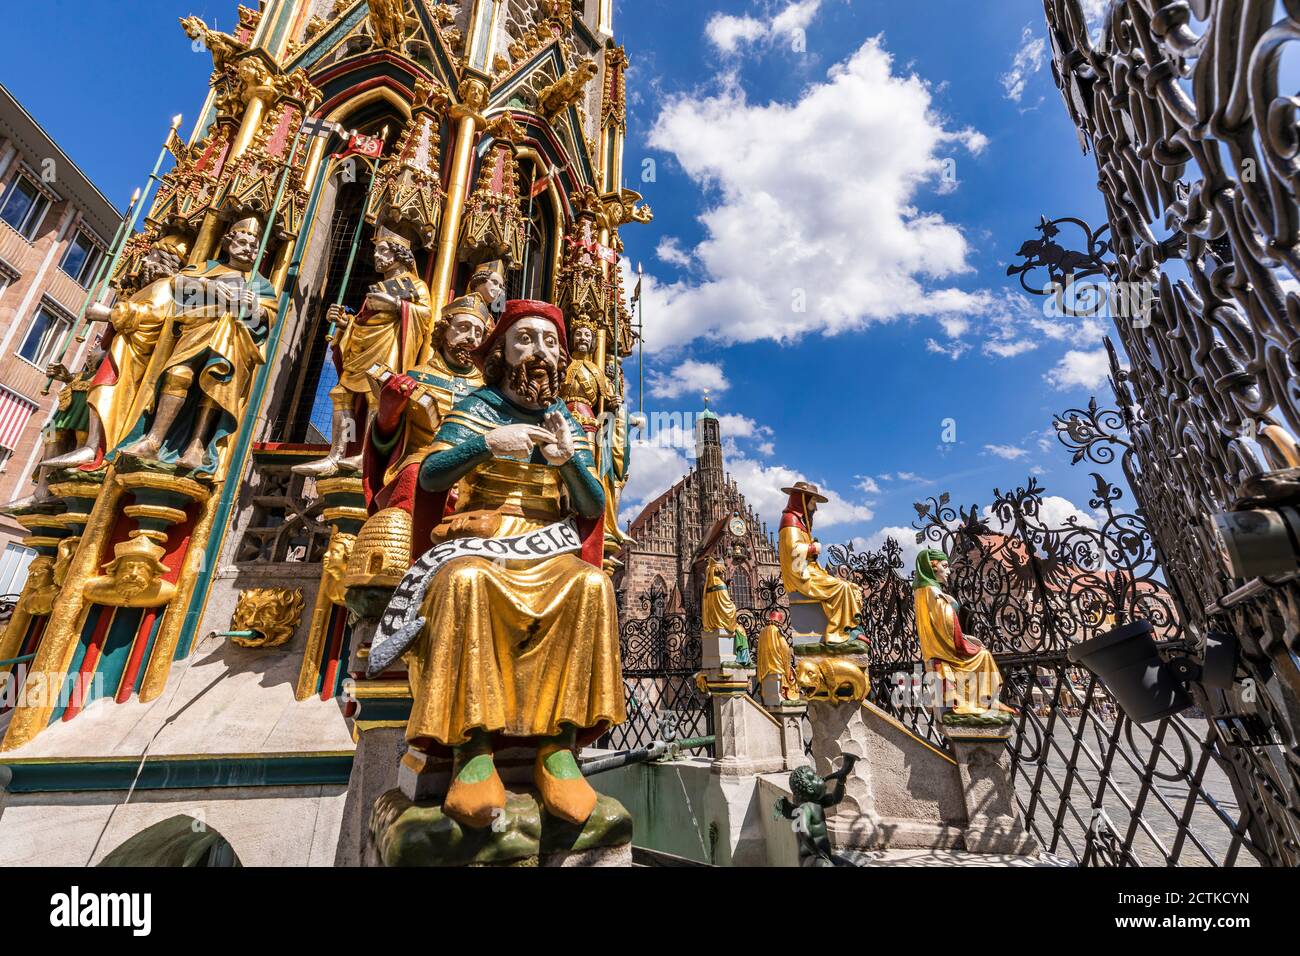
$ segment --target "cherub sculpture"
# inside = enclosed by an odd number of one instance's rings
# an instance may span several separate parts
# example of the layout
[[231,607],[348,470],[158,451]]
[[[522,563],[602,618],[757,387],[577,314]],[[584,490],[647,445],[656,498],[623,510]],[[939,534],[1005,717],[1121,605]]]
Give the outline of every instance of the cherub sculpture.
[[[841,803],[845,794],[845,781],[851,773],[858,757],[846,752],[841,769],[823,778],[808,766],[796,768],[790,775],[790,784],[796,803],[782,797],[777,799],[775,806],[777,818],[791,819],[798,840],[800,867],[850,867],[852,863],[833,852],[827,829],[825,810]],[[831,791],[827,788],[833,781],[835,786]]]

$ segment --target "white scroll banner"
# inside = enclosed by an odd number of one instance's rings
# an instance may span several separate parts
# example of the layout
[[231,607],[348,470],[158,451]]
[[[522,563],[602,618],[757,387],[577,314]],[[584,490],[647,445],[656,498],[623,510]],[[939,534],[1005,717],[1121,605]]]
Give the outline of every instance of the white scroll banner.
[[501,538],[467,538],[455,539],[430,549],[410,569],[399,584],[382,616],[370,649],[367,668],[368,677],[374,678],[407,651],[427,622],[420,614],[429,588],[436,573],[447,562],[458,557],[475,556],[490,560],[535,561],[581,550],[582,541],[573,518],[517,536]]

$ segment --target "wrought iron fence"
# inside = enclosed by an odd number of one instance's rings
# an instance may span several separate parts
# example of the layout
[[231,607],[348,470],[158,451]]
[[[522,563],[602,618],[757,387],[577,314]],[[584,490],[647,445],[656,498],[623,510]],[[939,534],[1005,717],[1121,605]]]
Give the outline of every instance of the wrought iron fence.
[[[1093,520],[1075,516],[1056,526],[1044,517],[1044,490],[1033,478],[1024,487],[996,494],[990,507],[954,508],[945,494],[917,504],[917,543],[943,550],[951,559],[949,591],[961,602],[963,626],[994,652],[1004,677],[1004,700],[1020,708],[1009,749],[1010,767],[1024,821],[1046,850],[1085,865],[1235,865],[1273,861],[1251,802],[1242,799],[1231,772],[1232,759],[1202,713],[1194,711],[1148,726],[1133,724],[1092,674],[1068,663],[1066,648],[1132,619],[1150,620],[1163,653],[1187,648],[1176,599],[1169,588],[1143,514],[1120,511],[1123,490],[1094,473]],[[946,746],[919,694],[923,670],[909,575],[903,566],[901,545],[890,538],[879,551],[860,552],[847,545],[827,549],[827,570],[860,584],[864,592],[864,622],[871,647],[871,700],[935,746]]]
[[1234,687],[1217,691],[1194,681],[1191,694],[1206,716],[1206,744],[1222,762],[1240,806],[1244,842],[1263,862],[1300,865],[1300,752],[1296,714],[1300,714],[1300,575],[1294,571],[1246,580],[1234,578],[1220,555],[1211,522],[1213,515],[1248,508],[1293,507],[1300,502],[1296,432],[1300,427],[1300,391],[1295,386],[1300,350],[1300,265],[1296,101],[1282,90],[1280,64],[1300,35],[1300,9],[1293,3],[1204,0],[1178,3],[1130,0],[1110,3],[1096,32],[1076,0],[1044,0],[1056,81],[1085,151],[1093,151],[1109,224],[1110,280],[1153,290],[1147,309],[1115,324],[1128,367],[1107,341],[1118,411],[1103,420],[1094,408],[1067,413],[1061,421],[1079,457],[1122,452],[1121,464],[1160,553],[1169,594],[1177,601],[1186,640],[1198,646],[1213,629],[1233,633],[1243,649]]
[[598,745],[609,749],[624,750],[643,747],[656,740],[682,739],[712,734],[712,710],[708,698],[696,687],[694,676],[701,668],[701,632],[698,614],[683,612],[670,613],[665,610],[666,594],[653,588],[643,599],[642,617],[621,621],[620,640],[627,720],[602,737]]

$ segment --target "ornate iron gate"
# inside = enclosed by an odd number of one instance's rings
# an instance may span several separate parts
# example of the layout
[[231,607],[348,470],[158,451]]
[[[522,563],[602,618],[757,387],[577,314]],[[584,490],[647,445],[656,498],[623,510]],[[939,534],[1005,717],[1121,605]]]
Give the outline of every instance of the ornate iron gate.
[[657,740],[683,739],[712,734],[712,709],[708,699],[695,685],[694,676],[701,668],[701,634],[698,614],[670,613],[665,610],[666,595],[656,587],[644,600],[643,617],[623,620],[620,627],[620,645],[627,712],[627,720],[600,739],[599,746],[619,750],[636,749]]
[[[995,652],[1006,683],[1004,698],[1021,709],[1009,747],[1011,770],[1024,820],[1046,850],[1085,865],[1227,865],[1272,861],[1259,817],[1232,778],[1232,761],[1202,712],[1191,712],[1148,726],[1131,723],[1092,674],[1068,663],[1066,648],[1133,619],[1150,620],[1163,652],[1185,650],[1188,644],[1175,599],[1166,583],[1142,515],[1119,511],[1122,491],[1095,474],[1094,522],[1072,517],[1065,525],[1052,525],[1042,517],[1044,489],[1031,479],[1026,487],[996,494],[990,507],[953,508],[946,494],[917,505],[918,541],[952,556],[950,589],[963,605],[965,626]],[[860,582],[866,593],[872,653],[872,700],[922,736],[943,747],[919,693],[922,666],[908,581],[902,577],[901,548],[890,540],[880,552],[861,554],[844,547],[829,550],[832,570]]]
[[1245,508],[1294,507],[1299,501],[1300,390],[1295,386],[1300,350],[1300,258],[1296,102],[1279,88],[1279,65],[1289,45],[1300,39],[1300,10],[1294,2],[1131,0],[1110,3],[1095,41],[1077,0],[1044,0],[1057,82],[1084,149],[1094,152],[1110,228],[1108,278],[1124,287],[1150,290],[1145,309],[1115,323],[1129,369],[1109,342],[1112,378],[1120,409],[1111,423],[1080,411],[1063,419],[1081,457],[1123,447],[1122,465],[1156,547],[1189,644],[1198,648],[1213,630],[1233,633],[1243,649],[1235,684],[1227,692],[1192,683],[1192,695],[1206,716],[1206,742],[1224,768],[1240,806],[1241,840],[1262,863],[1300,865],[1300,757],[1295,726],[1300,712],[1300,571],[1244,580],[1232,577],[1218,549],[1212,516]]

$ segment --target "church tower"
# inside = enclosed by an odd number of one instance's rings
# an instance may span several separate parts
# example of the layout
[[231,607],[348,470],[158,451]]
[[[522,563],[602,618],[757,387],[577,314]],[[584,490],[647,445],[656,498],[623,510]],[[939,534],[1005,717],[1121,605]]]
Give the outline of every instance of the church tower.
[[702,524],[708,526],[716,516],[725,480],[719,417],[709,408],[707,389],[704,398],[704,408],[697,417],[695,430],[697,469],[699,480],[699,511]]

